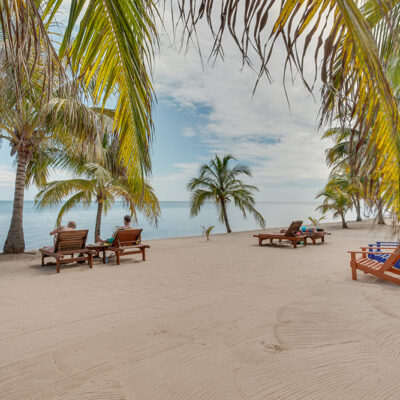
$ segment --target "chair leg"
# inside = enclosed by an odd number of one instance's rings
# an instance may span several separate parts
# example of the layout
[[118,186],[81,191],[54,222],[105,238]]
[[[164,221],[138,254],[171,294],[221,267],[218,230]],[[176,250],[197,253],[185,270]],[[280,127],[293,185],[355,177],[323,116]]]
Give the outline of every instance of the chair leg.
[[292,241],[294,248],[297,248],[297,241],[295,240],[293,241]]
[[45,265],[44,262],[44,256],[42,253],[41,258],[41,265],[44,266]]
[[259,246],[262,246],[262,240],[263,239],[259,238]]
[[142,251],[142,260],[145,261],[146,261],[145,252],[145,248],[143,248]]
[[114,254],[116,254],[117,264],[118,265],[120,265],[120,254],[118,251]]
[[88,265],[89,263],[90,268],[93,268],[93,254],[90,253],[89,256],[88,261]]
[[353,280],[357,280],[357,272],[356,267],[352,265],[351,267],[352,269],[352,278]]
[[60,261],[57,257],[56,259],[56,263],[57,273],[60,273]]

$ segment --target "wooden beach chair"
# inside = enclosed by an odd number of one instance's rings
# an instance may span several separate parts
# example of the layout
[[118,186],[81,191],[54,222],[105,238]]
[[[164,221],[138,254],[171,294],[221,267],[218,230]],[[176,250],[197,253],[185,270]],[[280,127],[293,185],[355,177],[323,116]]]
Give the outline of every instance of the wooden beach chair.
[[[42,266],[45,266],[44,261],[45,257],[54,257],[56,261],[57,274],[60,272],[60,264],[70,263],[75,261],[82,262],[87,261],[91,269],[93,265],[92,259],[93,255],[92,251],[86,249],[86,242],[88,234],[88,230],[75,230],[71,231],[62,231],[58,233],[54,247],[45,247],[40,249],[42,260]],[[74,254],[78,254],[77,258]]]
[[150,247],[149,245],[145,245],[141,243],[141,235],[142,229],[131,229],[127,230],[119,230],[116,235],[113,242],[107,249],[107,251],[112,251],[115,253],[117,261],[117,265],[120,265],[120,257],[122,256],[136,254],[142,254],[142,260],[145,261],[145,249]]
[[[351,257],[350,264],[353,280],[357,280],[357,268],[365,273],[370,274],[382,279],[398,284],[400,284],[400,278],[397,276],[400,275],[400,270],[394,267],[397,262],[400,258],[400,245],[396,248],[380,248],[380,250],[393,250],[386,252],[382,252],[379,254],[384,254],[389,256],[387,260],[383,263],[367,257],[370,254],[377,254],[371,250],[377,249],[375,248],[371,248],[363,247],[361,251],[349,251]],[[361,256],[357,258],[357,254],[361,254]]]
[[264,240],[269,240],[271,245],[274,239],[278,239],[280,243],[284,240],[290,241],[296,249],[298,243],[303,242],[304,246],[308,244],[306,243],[307,237],[304,235],[298,235],[297,233],[303,222],[304,221],[293,221],[289,227],[285,232],[281,233],[264,233],[253,235],[253,237],[257,237],[259,241],[259,245],[261,246]]

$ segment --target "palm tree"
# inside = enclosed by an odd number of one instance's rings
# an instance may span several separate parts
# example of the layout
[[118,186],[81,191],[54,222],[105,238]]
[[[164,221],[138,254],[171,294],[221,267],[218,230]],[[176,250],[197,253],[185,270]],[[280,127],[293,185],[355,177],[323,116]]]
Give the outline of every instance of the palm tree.
[[[373,152],[376,161],[365,165],[364,175],[380,177],[379,192],[384,195],[384,200],[396,215],[400,216],[400,157],[398,137],[400,117],[395,90],[387,75],[387,65],[393,65],[399,70],[397,42],[400,10],[400,1],[368,0],[364,2],[329,0],[301,2],[297,0],[268,1],[250,0],[225,0],[222,7],[218,1],[179,0],[179,11],[187,41],[191,40],[201,22],[209,25],[215,39],[212,54],[223,56],[223,45],[226,35],[231,35],[243,56],[243,61],[253,68],[258,68],[259,76],[269,75],[268,67],[276,43],[284,43],[287,54],[284,70],[299,72],[307,88],[311,91],[319,73],[322,81],[320,123],[324,125],[336,119],[343,127],[350,120],[355,122],[360,134]],[[310,73],[310,57],[314,57],[314,74]],[[254,51],[259,55],[259,65],[255,63]],[[270,12],[275,5],[279,13]]]
[[[13,70],[4,57],[0,58],[0,69],[4,70],[0,77],[0,95],[2,100],[0,106],[0,139],[8,142],[11,149],[11,155],[15,156],[16,172],[13,208],[11,222],[7,237],[3,249],[5,253],[21,253],[25,249],[23,225],[24,190],[26,183],[32,183],[32,179],[27,179],[27,164],[37,162],[36,168],[31,171],[33,175],[40,174],[43,181],[48,169],[39,172],[39,166],[45,161],[48,167],[52,161],[48,156],[58,148],[58,152],[62,147],[72,148],[76,151],[90,153],[95,146],[102,123],[97,113],[85,105],[75,96],[71,94],[71,86],[64,81],[58,72],[51,75],[52,83],[48,88],[51,92],[43,96],[42,85],[50,85],[49,78],[41,66],[37,65],[28,79],[24,77],[17,86]],[[19,97],[16,93],[20,90],[24,90],[24,95]],[[38,176],[33,180],[38,182]]]
[[333,217],[340,217],[342,222],[342,228],[348,228],[345,218],[346,213],[352,208],[352,201],[350,196],[345,192],[340,189],[341,188],[330,181],[325,188],[317,194],[316,198],[324,197],[323,203],[315,209],[320,210],[324,213],[329,211],[333,211]]
[[57,218],[56,225],[59,226],[66,212],[81,204],[89,207],[94,201],[97,205],[97,209],[94,238],[100,237],[102,215],[107,212],[117,199],[121,199],[131,214],[137,222],[137,211],[142,212],[150,222],[157,224],[160,213],[160,208],[158,200],[151,186],[141,181],[131,181],[126,175],[126,170],[120,163],[117,142],[105,143],[105,152],[103,165],[96,163],[82,163],[82,160],[74,157],[69,157],[63,162],[79,177],[71,179],[46,183],[36,196],[36,206],[41,207],[59,205],[63,200],[68,199],[62,206]]
[[227,233],[231,232],[230,226],[227,213],[227,204],[232,201],[242,212],[245,219],[247,218],[247,212],[252,214],[261,227],[265,227],[265,221],[261,214],[254,208],[255,202],[253,192],[259,190],[254,186],[245,184],[237,177],[240,175],[251,177],[251,171],[247,166],[238,164],[230,168],[229,162],[237,160],[231,155],[225,155],[222,159],[217,155],[209,163],[201,166],[198,177],[191,179],[187,186],[188,190],[193,192],[191,203],[191,216],[196,216],[206,201],[213,201],[217,206],[219,213],[219,220],[225,223]]
[[346,185],[351,187],[350,195],[356,211],[357,216],[356,221],[362,221],[361,214],[361,199],[365,194],[365,186],[366,182],[364,177],[361,172],[366,169],[364,165],[368,160],[368,149],[365,141],[358,130],[338,127],[339,128],[332,128],[324,132],[322,139],[328,138],[333,139],[334,145],[326,150],[326,160],[328,167],[332,167],[331,177],[338,174],[346,177],[348,181]]

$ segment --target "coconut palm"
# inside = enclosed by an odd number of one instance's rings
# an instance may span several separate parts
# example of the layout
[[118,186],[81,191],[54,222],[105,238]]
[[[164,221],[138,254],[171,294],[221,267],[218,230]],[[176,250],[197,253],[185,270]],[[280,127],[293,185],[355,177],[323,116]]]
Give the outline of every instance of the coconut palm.
[[348,228],[347,223],[345,217],[346,213],[352,208],[352,200],[349,194],[339,188],[341,186],[334,182],[329,182],[327,185],[316,197],[317,198],[324,197],[322,204],[315,209],[323,212],[321,213],[326,213],[329,211],[333,212],[333,217],[340,217],[342,222],[342,228]]
[[356,221],[362,221],[361,212],[361,200],[366,194],[365,186],[367,182],[362,172],[366,169],[364,164],[368,162],[369,151],[365,141],[358,130],[338,127],[339,128],[332,128],[324,132],[322,138],[326,139],[328,138],[333,139],[334,145],[326,150],[326,162],[328,166],[332,168],[331,177],[338,174],[344,175],[349,182],[347,186],[352,187],[350,192],[357,216]]
[[[21,75],[22,79],[17,86],[14,71],[5,58],[0,56],[0,68],[3,72],[0,76],[0,95],[2,100],[0,106],[0,139],[9,143],[11,150],[11,155],[15,157],[16,171],[13,208],[11,222],[7,237],[4,246],[4,253],[21,253],[25,249],[23,226],[24,187],[33,181],[39,182],[38,174],[41,174],[42,183],[49,169],[43,169],[45,161],[49,167],[52,161],[49,156],[64,147],[74,148],[78,152],[91,153],[101,131],[102,122],[98,114],[90,108],[86,106],[72,93],[70,84],[64,81],[60,73],[53,73],[51,77],[52,81],[52,88],[48,82],[49,76],[41,65],[37,63],[29,79]],[[32,179],[27,179],[27,170],[29,162],[36,163],[36,167],[31,170]],[[53,91],[44,96],[42,92],[42,85],[48,85],[48,89]],[[24,96],[16,95],[19,90],[23,90]]]
[[[269,73],[268,66],[277,44],[284,43],[287,54],[285,68],[299,73],[308,89],[312,90],[318,74],[322,82],[320,122],[323,126],[336,118],[343,127],[351,119],[374,153],[375,163],[367,164],[365,174],[380,179],[379,190],[384,196],[383,201],[400,217],[400,153],[398,147],[398,137],[400,116],[395,91],[387,76],[387,65],[394,65],[398,70],[398,35],[400,8],[400,1],[369,0],[362,2],[331,0],[301,2],[297,0],[268,1],[250,0],[227,0],[222,3],[214,0],[195,1],[179,0],[179,12],[188,42],[196,32],[196,27],[203,22],[209,25],[215,38],[213,54],[223,56],[223,45],[226,35],[231,35],[243,55],[243,61],[253,68],[258,68],[259,76]],[[310,57],[314,57],[314,74],[310,73]],[[254,53],[259,57],[258,67]],[[275,6],[278,12],[271,12]]]
[[254,186],[246,184],[238,178],[241,175],[251,177],[251,171],[247,166],[238,164],[232,167],[229,165],[231,161],[237,160],[231,155],[226,155],[221,158],[217,155],[209,163],[201,166],[198,177],[191,179],[187,186],[188,190],[193,192],[191,200],[191,216],[197,216],[206,201],[211,201],[216,204],[219,214],[219,220],[225,223],[227,233],[231,232],[230,226],[227,213],[227,205],[233,201],[234,205],[240,209],[245,219],[247,218],[247,213],[252,214],[261,227],[265,227],[265,221],[261,214],[254,208],[255,202],[253,192],[259,190]]
[[121,164],[119,157],[117,144],[114,140],[111,144],[106,143],[104,160],[103,164],[87,162],[82,164],[82,160],[73,156],[68,157],[64,162],[77,177],[77,178],[46,183],[36,196],[36,206],[42,207],[58,205],[67,198],[60,210],[55,225],[60,226],[63,216],[70,210],[79,205],[90,206],[94,201],[97,205],[97,209],[94,238],[100,237],[102,215],[106,213],[119,198],[128,210],[137,222],[137,211],[142,212],[150,222],[157,224],[160,213],[160,208],[158,200],[152,188],[148,183],[141,180],[135,181],[128,179],[125,168]]

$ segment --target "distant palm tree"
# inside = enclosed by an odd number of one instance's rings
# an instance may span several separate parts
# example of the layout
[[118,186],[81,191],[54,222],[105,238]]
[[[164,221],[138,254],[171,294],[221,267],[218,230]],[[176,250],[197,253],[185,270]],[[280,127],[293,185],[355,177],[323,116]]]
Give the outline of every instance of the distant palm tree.
[[227,204],[232,201],[242,212],[245,219],[247,218],[247,212],[253,215],[262,228],[266,225],[263,216],[254,208],[255,202],[253,192],[258,191],[257,187],[246,184],[237,177],[243,174],[250,177],[252,176],[250,170],[247,166],[238,164],[231,168],[228,163],[236,159],[231,155],[225,155],[222,159],[216,155],[209,163],[201,166],[199,177],[191,179],[187,186],[188,190],[193,192],[191,203],[191,216],[196,216],[206,201],[213,201],[217,206],[219,213],[219,220],[225,223],[227,232],[230,233],[231,231],[227,213]]
[[317,207],[317,210],[321,210],[324,214],[329,211],[334,211],[333,217],[340,217],[342,221],[342,228],[348,228],[345,218],[346,213],[351,209],[352,205],[352,200],[348,193],[341,190],[338,185],[328,183],[324,190],[318,193],[317,198],[324,197],[323,203]]
[[332,168],[331,175],[340,174],[346,174],[351,184],[352,189],[350,194],[352,197],[357,216],[356,221],[362,221],[361,212],[361,198],[365,198],[366,192],[365,188],[366,184],[366,179],[362,171],[366,171],[364,164],[368,162],[368,148],[366,140],[360,134],[358,130],[346,128],[331,128],[324,133],[322,138],[330,138],[334,140],[334,145],[326,150],[326,161],[328,166]]
[[82,164],[80,159],[70,158],[65,161],[65,165],[69,165],[71,171],[80,178],[50,182],[44,185],[36,197],[36,206],[41,207],[56,205],[68,198],[61,208],[56,221],[57,226],[59,226],[65,213],[80,204],[88,206],[93,202],[97,202],[97,211],[94,238],[100,237],[102,214],[107,212],[117,199],[121,199],[137,222],[136,211],[142,212],[150,222],[157,224],[160,211],[159,202],[151,186],[141,180],[131,182],[128,178],[119,158],[117,140],[106,145],[103,164],[89,162]]

